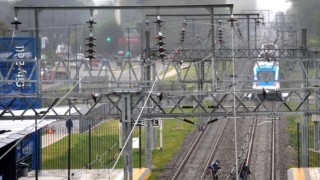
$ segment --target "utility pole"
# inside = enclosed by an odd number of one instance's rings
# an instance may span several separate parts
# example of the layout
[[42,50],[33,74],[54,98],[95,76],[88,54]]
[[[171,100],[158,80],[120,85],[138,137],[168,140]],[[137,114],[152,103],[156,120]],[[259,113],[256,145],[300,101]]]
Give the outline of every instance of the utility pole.
[[[305,115],[302,117],[302,142],[302,167],[308,167],[309,165],[309,150],[308,135],[309,127],[308,122],[308,118],[307,114],[303,114]],[[303,83],[301,83],[301,88],[305,90],[302,93],[302,97],[304,98],[307,94],[305,88],[308,87],[307,73],[308,67],[305,65],[307,65],[305,61],[302,61],[301,64],[301,72]],[[306,51],[307,49],[307,37],[306,33],[307,31],[304,27],[302,30],[302,47],[300,47],[304,50],[303,53],[303,57],[307,57]],[[308,99],[306,99],[307,100],[303,103],[304,109],[302,110],[307,111],[308,109]]]
[[[131,64],[131,57],[130,42],[130,29],[134,29],[132,28],[126,28],[127,30],[127,53],[126,53],[128,56],[128,63]],[[129,78],[130,84],[129,82],[129,87],[131,87],[131,69],[129,66]]]
[[[122,115],[122,132],[123,136],[122,140],[123,144],[124,144],[123,150],[124,166],[124,180],[132,180],[133,176],[133,171],[132,173],[133,168],[132,163],[132,135],[130,135],[130,133],[132,129],[132,104],[131,99],[132,101],[132,96],[130,92],[124,92],[126,93],[122,93],[123,104]],[[124,143],[127,141],[127,144]]]
[[[146,46],[145,57],[145,61],[147,64],[147,66],[143,66],[146,68],[144,78],[145,82],[145,92],[147,92],[151,87],[151,82],[150,84],[151,78],[151,74],[150,55],[150,29],[149,31],[148,26],[147,24],[147,29],[145,32]],[[151,132],[151,122],[149,121],[145,121],[146,126],[145,127],[145,162],[146,168],[152,169],[152,164],[151,159],[152,161],[151,144],[151,136],[150,138]],[[150,109],[151,103],[148,99],[147,104],[147,114],[151,113],[150,112]]]

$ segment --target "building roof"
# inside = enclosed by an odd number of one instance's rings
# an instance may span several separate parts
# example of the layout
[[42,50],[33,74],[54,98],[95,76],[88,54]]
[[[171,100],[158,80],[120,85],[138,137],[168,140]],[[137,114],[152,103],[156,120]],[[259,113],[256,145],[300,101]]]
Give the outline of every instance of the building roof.
[[[0,134],[0,148],[1,148],[10,143],[22,138],[31,133],[34,132],[35,128],[35,122],[34,118],[29,120],[0,120],[0,132],[4,130],[4,132]],[[44,119],[42,120],[41,119],[37,120],[38,124],[37,125],[37,129],[39,129],[51,123],[57,121],[55,120],[50,120]],[[62,115],[66,113],[67,110],[68,112],[68,107],[55,107],[57,108],[53,108],[56,113]],[[11,111],[16,115],[18,115],[25,110],[14,110],[16,111]],[[37,112],[39,112],[47,110],[46,108],[41,108],[43,109],[36,109]],[[34,115],[34,110],[30,110],[25,113],[26,114],[33,113]],[[54,114],[52,110],[51,109],[49,113],[48,111],[48,115],[52,115]],[[75,112],[74,108],[73,110],[72,108],[71,113]]]

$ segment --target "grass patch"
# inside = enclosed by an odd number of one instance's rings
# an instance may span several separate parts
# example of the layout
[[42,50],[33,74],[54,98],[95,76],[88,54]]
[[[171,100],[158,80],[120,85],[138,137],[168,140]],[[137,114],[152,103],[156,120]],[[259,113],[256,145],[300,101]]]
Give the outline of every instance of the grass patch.
[[[92,169],[101,168],[111,168],[119,154],[118,138],[118,129],[119,121],[113,120],[115,121],[109,121],[101,124],[92,130],[91,135],[91,144],[92,148],[91,159],[91,163],[98,157],[100,159],[91,164]],[[171,160],[182,144],[186,135],[196,129],[193,126],[180,120],[171,119],[173,120],[163,120],[163,145],[162,150],[158,149],[153,150],[152,153],[153,158],[152,163],[154,170],[150,179],[156,179],[164,168],[167,163]],[[67,169],[68,155],[67,156],[68,144],[68,136],[65,136],[60,140],[42,149],[42,165],[43,169]],[[71,135],[71,169],[85,168],[89,161],[88,132],[84,133],[75,133]],[[139,153],[138,149],[133,149],[133,159],[134,167],[139,167]],[[144,128],[142,128],[142,134],[141,136],[142,140],[142,167],[145,167],[144,147],[145,141]],[[121,157],[116,167],[117,168],[123,168],[123,160]],[[136,128],[133,137],[137,137],[138,128]],[[157,143],[159,148],[159,132],[158,134]],[[197,121],[197,119],[193,117],[192,121]]]
[[[91,136],[91,160],[95,160],[97,156],[102,156],[102,154],[107,154],[100,158],[102,159],[98,162],[98,161],[92,164],[92,168],[101,168],[101,163],[113,161],[114,157],[118,152],[117,144],[118,138],[118,129],[110,126],[116,122],[106,122],[97,127],[92,129]],[[42,149],[42,163],[43,169],[66,169],[68,160],[68,136],[65,136],[58,141]],[[84,168],[88,164],[89,160],[89,137],[88,132],[84,133],[75,133],[71,134],[70,148],[71,154],[70,161],[71,159],[71,168]],[[63,136],[60,134],[50,134],[47,139],[54,138],[49,136]]]
[[[163,149],[162,151],[158,149],[153,151],[152,154],[153,158],[152,160],[153,168],[154,168],[151,176],[150,179],[153,180],[157,179],[161,173],[167,163],[172,159],[175,154],[180,148],[184,140],[185,136],[194,130],[194,126],[191,125],[180,121],[181,120],[164,120],[163,123],[164,134],[163,135]],[[191,120],[195,121],[195,118]]]
[[[297,122],[303,118],[302,115],[289,115],[288,117],[287,115],[288,124],[289,142],[290,146],[294,147],[295,151],[294,154],[297,159],[298,157],[298,153],[297,134],[298,136],[297,127]],[[319,166],[319,161],[320,153],[311,151],[313,149],[314,145],[313,136],[314,138],[314,130],[313,132],[314,122],[310,119],[313,117],[309,116],[308,115],[309,132],[308,136],[309,136],[308,140],[309,148],[309,166],[311,167],[315,167]],[[297,105],[295,103],[291,102],[289,103],[290,107],[296,107]],[[310,104],[309,108],[312,109],[313,109],[314,105],[312,104]],[[288,168],[295,167],[297,166],[295,165],[290,165],[290,167]],[[302,132],[301,128],[300,131],[300,137],[301,139]],[[300,148],[301,150],[302,143],[300,139]],[[300,129],[301,127],[301,122],[300,124]]]

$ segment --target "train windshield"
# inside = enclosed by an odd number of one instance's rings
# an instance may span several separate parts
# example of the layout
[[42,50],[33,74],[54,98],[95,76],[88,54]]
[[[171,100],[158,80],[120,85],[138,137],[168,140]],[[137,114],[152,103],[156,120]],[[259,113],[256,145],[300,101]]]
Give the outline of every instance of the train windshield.
[[261,81],[274,81],[275,75],[276,74],[272,71],[262,71],[258,72],[258,80]]

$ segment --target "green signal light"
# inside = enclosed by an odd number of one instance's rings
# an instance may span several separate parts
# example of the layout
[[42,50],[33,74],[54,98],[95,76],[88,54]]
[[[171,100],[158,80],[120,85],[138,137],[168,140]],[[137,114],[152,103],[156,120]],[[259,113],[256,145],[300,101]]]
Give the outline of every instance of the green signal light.
[[111,37],[108,36],[106,39],[106,40],[109,44],[111,41]]

